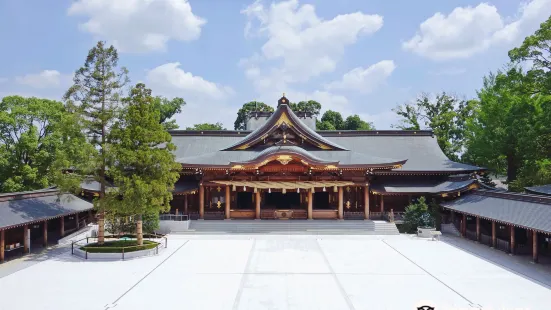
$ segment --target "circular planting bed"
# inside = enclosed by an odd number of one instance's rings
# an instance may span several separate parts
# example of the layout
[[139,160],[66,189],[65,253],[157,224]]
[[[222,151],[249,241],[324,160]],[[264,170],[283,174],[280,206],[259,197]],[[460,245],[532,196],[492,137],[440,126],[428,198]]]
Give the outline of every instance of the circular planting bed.
[[105,236],[105,242],[101,245],[96,242],[91,243],[90,240],[98,240],[94,237],[90,237],[79,240],[72,243],[72,254],[85,259],[112,260],[122,260],[140,257],[156,255],[162,250],[167,247],[167,241],[166,237],[155,235],[151,235],[155,240],[143,240],[143,245],[138,245],[137,241],[133,235],[126,235],[124,236]]
[[125,253],[152,249],[156,248],[160,244],[154,241],[144,240],[141,246],[137,245],[137,240],[116,240],[114,241],[106,241],[101,245],[97,243],[93,243],[80,247],[80,249],[89,253]]

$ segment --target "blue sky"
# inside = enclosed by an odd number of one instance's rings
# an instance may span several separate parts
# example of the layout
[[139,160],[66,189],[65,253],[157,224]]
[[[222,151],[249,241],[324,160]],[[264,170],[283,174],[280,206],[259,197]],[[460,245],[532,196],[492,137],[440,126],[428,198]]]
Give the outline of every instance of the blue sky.
[[0,0],[0,33],[4,47],[0,50],[0,97],[15,94],[59,99],[71,83],[72,73],[83,64],[88,50],[100,39],[116,45],[120,52],[120,63],[129,69],[132,82],[144,82],[158,95],[183,97],[188,104],[176,119],[181,127],[196,123],[221,121],[231,130],[238,108],[245,102],[257,99],[274,106],[283,91],[291,101],[313,99],[321,102],[324,108],[340,111],[344,115],[357,114],[374,123],[378,129],[387,129],[398,121],[391,109],[397,105],[415,99],[420,92],[433,93],[444,91],[468,98],[474,97],[484,75],[500,68],[507,62],[507,51],[520,44],[525,36],[534,32],[551,13],[551,0],[535,0],[524,2],[504,0],[486,2],[426,0],[422,1],[378,1],[356,0],[323,1],[161,0],[76,0],[72,1]]

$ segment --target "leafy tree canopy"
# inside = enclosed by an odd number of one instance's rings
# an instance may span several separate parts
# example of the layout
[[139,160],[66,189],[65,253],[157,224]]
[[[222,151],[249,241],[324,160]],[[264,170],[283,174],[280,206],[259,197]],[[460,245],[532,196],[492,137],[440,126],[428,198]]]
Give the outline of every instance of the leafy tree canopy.
[[234,123],[234,130],[246,130],[246,123],[249,112],[258,111],[273,112],[274,108],[262,102],[253,101],[246,103],[238,110],[237,117]]
[[301,101],[297,103],[290,103],[290,107],[293,111],[297,112],[299,111],[312,113],[314,117],[317,117],[320,113],[321,108],[321,104],[318,102],[313,100],[310,100],[306,101]]
[[433,203],[429,206],[427,203],[426,198],[423,196],[411,203],[406,207],[404,215],[404,228],[406,232],[411,233],[415,232],[418,227],[435,227],[438,210],[438,206]]
[[429,128],[433,131],[437,138],[438,144],[446,156],[453,160],[459,160],[459,153],[463,152],[465,129],[466,123],[472,113],[472,103],[461,99],[455,96],[450,96],[444,92],[435,96],[434,100],[427,94],[423,94],[417,98],[415,102],[411,103],[405,103],[392,110],[401,117],[401,123],[392,127],[407,130],[417,130]]
[[375,129],[372,123],[364,121],[356,114],[357,115],[348,116],[345,121],[344,124],[344,130],[373,130]]
[[[343,130],[344,128],[344,121],[341,114],[337,112],[331,110],[327,110],[322,116],[320,122],[320,123],[324,123],[324,122],[331,125],[334,129],[335,130]],[[327,125],[321,125],[324,126],[329,126]]]
[[154,103],[155,108],[159,110],[160,120],[166,130],[178,129],[178,125],[177,125],[175,120],[169,120],[176,114],[182,112],[182,107],[186,105],[184,99],[177,97],[170,100],[164,97],[156,96],[154,99]]
[[191,127],[187,127],[186,130],[226,130],[223,126],[223,124],[219,122],[218,122],[214,124],[210,123],[207,123],[195,124]]
[[40,189],[50,186],[52,180],[49,173],[55,159],[56,153],[63,147],[62,124],[68,116],[66,110],[61,102],[46,99],[34,98],[27,98],[19,96],[8,96],[3,98],[0,103],[0,192],[13,192]]

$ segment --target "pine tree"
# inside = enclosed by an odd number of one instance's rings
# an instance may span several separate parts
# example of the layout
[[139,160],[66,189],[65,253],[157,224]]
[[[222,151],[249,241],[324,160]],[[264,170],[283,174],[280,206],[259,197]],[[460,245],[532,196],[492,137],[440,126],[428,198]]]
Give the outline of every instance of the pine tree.
[[136,230],[138,245],[143,245],[142,222],[142,215],[157,214],[170,208],[169,203],[172,199],[171,191],[179,176],[180,164],[176,163],[172,151],[176,148],[171,142],[171,136],[159,121],[159,111],[155,106],[155,100],[151,95],[151,91],[141,83],[132,88],[129,98],[125,98],[126,106],[120,120],[114,125],[109,137],[113,143],[110,164],[109,176],[112,177],[116,189],[108,193],[107,209],[116,209],[119,213],[136,218]]
[[[109,132],[120,111],[122,105],[121,98],[125,85],[129,82],[127,69],[118,66],[118,52],[113,46],[106,47],[104,42],[100,41],[89,52],[83,67],[76,71],[73,80],[74,84],[66,93],[64,97],[68,104],[77,107],[76,112],[81,116],[78,121],[88,138],[88,142],[92,144],[97,151],[93,157],[90,169],[86,171],[76,171],[80,176],[91,175],[100,183],[99,197],[94,200],[94,206],[98,211],[98,243],[103,245],[104,239],[106,196],[106,182],[110,149]],[[74,184],[69,187],[75,188]]]

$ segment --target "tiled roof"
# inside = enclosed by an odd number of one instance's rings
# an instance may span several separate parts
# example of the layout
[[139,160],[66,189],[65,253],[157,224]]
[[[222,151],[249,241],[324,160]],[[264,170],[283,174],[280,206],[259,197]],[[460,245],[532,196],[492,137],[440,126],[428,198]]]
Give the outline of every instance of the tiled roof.
[[44,190],[20,193],[3,194],[0,203],[0,228],[3,229],[48,219],[76,213],[92,209],[93,204],[71,194],[64,194],[58,195],[58,191],[49,189],[51,190]]
[[423,193],[434,194],[441,193],[456,192],[466,188],[477,181],[473,179],[461,181],[427,182],[416,182],[415,184],[409,183],[395,183],[375,184],[371,187],[371,191],[383,194],[386,193]]
[[525,187],[525,190],[530,193],[545,195],[547,195],[551,196],[551,184],[547,184],[547,185],[536,186],[530,187]]
[[441,203],[442,206],[448,209],[467,214],[481,217],[482,218],[526,228],[542,232],[551,233],[551,198],[543,196],[521,194],[507,193],[483,190],[478,190],[452,201]]

